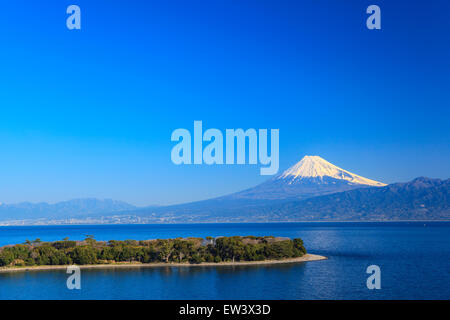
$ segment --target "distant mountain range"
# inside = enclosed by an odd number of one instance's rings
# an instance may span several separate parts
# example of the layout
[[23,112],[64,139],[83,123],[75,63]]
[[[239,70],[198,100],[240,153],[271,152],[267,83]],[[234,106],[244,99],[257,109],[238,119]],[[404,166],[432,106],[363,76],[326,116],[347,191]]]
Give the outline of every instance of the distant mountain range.
[[271,212],[272,217],[279,217],[284,220],[321,221],[334,221],[357,220],[373,221],[398,220],[450,220],[450,179],[444,180],[421,177],[407,183],[397,183],[379,188],[364,188],[312,198],[300,201],[295,201],[266,208],[264,212]]
[[44,202],[40,203],[35,203],[25,202],[14,204],[0,204],[0,220],[41,219],[62,219],[88,217],[94,215],[103,214],[108,214],[116,212],[120,212],[126,210],[136,210],[137,207],[122,201],[107,199],[102,200],[93,198],[85,198],[83,199],[76,199],[50,204]]
[[42,203],[37,204],[23,203],[12,205],[0,205],[0,223],[21,224],[116,223],[166,223],[243,222],[322,221],[381,221],[416,220],[450,220],[450,180],[431,179],[422,177],[407,183],[397,183],[389,185],[362,177],[340,168],[317,156],[306,156],[298,163],[281,174],[253,188],[218,198],[171,206],[138,208],[122,201],[90,199],[79,199],[52,204]]

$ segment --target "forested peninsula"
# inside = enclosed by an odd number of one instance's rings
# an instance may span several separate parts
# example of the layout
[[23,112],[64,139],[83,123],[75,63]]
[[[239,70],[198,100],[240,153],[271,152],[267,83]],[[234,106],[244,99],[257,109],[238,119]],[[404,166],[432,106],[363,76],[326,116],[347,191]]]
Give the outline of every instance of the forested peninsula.
[[17,269],[30,267],[79,265],[84,266],[111,265],[167,265],[233,264],[257,262],[298,261],[320,260],[325,257],[308,255],[301,239],[292,239],[269,236],[262,237],[246,236],[221,237],[164,239],[150,240],[98,241],[92,236],[88,236],[82,241],[73,241],[68,239],[52,242],[43,242],[38,239],[21,244],[4,246],[0,248],[0,269],[5,270],[13,268]]

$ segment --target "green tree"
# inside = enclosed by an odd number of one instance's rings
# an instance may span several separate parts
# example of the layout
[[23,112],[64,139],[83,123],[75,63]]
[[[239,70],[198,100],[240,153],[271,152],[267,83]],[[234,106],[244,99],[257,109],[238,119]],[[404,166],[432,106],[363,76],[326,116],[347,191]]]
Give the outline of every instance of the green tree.
[[72,255],[71,257],[72,261],[76,264],[82,265],[95,264],[97,261],[97,254],[95,249],[91,247],[87,246],[79,246],[81,247],[77,247],[72,251]]
[[0,252],[0,266],[6,266],[10,265],[13,261],[14,260],[14,256],[12,252],[7,248]]
[[169,262],[169,259],[174,250],[173,244],[168,240],[163,240],[159,248],[160,250],[160,256],[161,260],[167,263]]

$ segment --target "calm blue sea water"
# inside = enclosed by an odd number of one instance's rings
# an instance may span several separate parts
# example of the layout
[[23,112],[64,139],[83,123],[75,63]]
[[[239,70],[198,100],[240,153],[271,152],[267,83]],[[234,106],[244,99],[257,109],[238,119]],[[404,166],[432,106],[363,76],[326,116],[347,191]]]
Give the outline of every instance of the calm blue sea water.
[[[186,225],[123,225],[75,226],[0,227],[0,245],[21,243],[28,239],[40,238],[45,241],[59,240],[65,237],[75,240],[83,239],[87,234],[95,235],[97,240],[148,239],[195,236],[268,235],[303,238],[309,252],[327,256],[330,260],[274,266],[200,267],[185,268],[169,267],[120,270],[82,270],[82,290],[69,291],[66,287],[67,274],[63,271],[53,271],[7,274],[0,274],[0,299],[450,299],[450,223],[440,222],[412,222],[407,223],[296,223],[274,224],[208,224]],[[366,286],[366,268],[374,264],[380,266],[382,274],[382,290],[369,291]]]

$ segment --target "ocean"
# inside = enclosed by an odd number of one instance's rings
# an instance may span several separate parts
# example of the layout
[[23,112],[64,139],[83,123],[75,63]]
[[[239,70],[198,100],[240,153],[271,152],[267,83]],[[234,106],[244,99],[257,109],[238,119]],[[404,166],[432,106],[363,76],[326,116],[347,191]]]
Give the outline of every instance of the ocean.
[[[450,299],[450,222],[323,223],[208,224],[148,225],[33,226],[0,227],[0,245],[21,243],[39,238],[43,241],[54,241],[68,237],[72,240],[82,240],[87,235],[94,235],[97,240],[152,239],[161,238],[248,235],[262,236],[269,235],[303,239],[308,252],[326,256],[329,260],[292,264],[249,266],[219,266],[171,267],[81,270],[81,290],[68,290],[66,284],[68,276],[64,270],[23,272],[0,274],[0,299],[214,299],[260,299],[264,300],[339,299]],[[366,269],[372,265],[380,266],[381,273],[381,290],[368,290],[366,283],[368,276]]]

